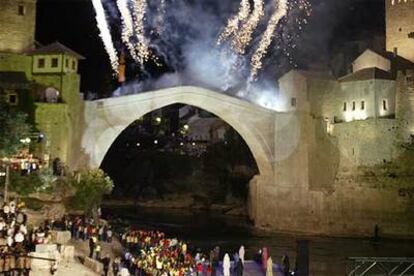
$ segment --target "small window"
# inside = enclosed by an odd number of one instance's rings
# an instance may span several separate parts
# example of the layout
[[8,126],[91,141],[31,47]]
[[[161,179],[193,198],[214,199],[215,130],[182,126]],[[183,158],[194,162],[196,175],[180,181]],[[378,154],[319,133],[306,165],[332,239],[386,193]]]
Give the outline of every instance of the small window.
[[9,94],[8,97],[8,103],[11,105],[17,105],[18,103],[18,98],[17,94],[11,93],[13,94]]
[[38,65],[37,63],[38,67],[39,68],[44,68],[45,66],[45,59],[44,58],[40,58],[39,60],[38,58]]
[[76,62],[74,61],[72,61],[72,70],[76,70]]
[[354,112],[356,108],[356,104],[354,101],[352,104],[352,109]]
[[388,109],[387,100],[383,100],[383,104],[382,102],[383,106],[383,110],[386,111]]
[[68,68],[69,66],[69,61],[66,57],[65,62],[65,67]]
[[51,67],[53,68],[57,68],[58,66],[58,58],[52,58]]
[[361,101],[361,110],[365,110],[365,101]]
[[292,107],[296,107],[297,103],[297,99],[294,97],[292,98],[291,99],[291,105]]
[[347,111],[347,104],[348,103],[344,102],[343,107],[343,111]]
[[413,39],[414,39],[414,32],[410,32],[408,35],[408,38]]
[[20,16],[24,16],[26,11],[25,8],[25,6],[21,4],[19,4],[18,7],[18,15]]

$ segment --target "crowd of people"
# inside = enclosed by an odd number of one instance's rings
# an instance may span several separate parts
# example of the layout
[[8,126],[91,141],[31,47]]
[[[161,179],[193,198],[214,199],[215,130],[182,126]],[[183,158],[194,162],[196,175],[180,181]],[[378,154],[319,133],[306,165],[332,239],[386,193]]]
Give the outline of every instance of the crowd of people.
[[[84,241],[89,243],[89,257],[102,262],[105,276],[112,267],[113,275],[160,276],[213,276],[218,275],[231,276],[243,276],[245,251],[243,245],[234,255],[222,254],[218,245],[206,254],[199,249],[190,248],[189,244],[176,238],[169,238],[162,232],[158,231],[130,230],[119,236],[125,253],[111,261],[108,255],[101,257],[101,242],[111,243],[113,239],[112,227],[105,223],[96,222],[94,219],[80,216],[74,217],[65,216],[59,220],[45,220],[43,224],[32,229],[26,229],[27,217],[23,210],[25,203],[18,201],[11,201],[3,206],[0,212],[0,275],[30,275],[31,258],[27,256],[29,252],[34,251],[36,244],[42,244],[51,242],[51,230],[59,230],[70,231],[72,239]],[[261,263],[266,275],[272,275],[272,263],[268,250],[265,248],[260,251],[257,261]],[[283,262],[284,272],[289,272],[288,257]]]
[[[244,259],[244,248],[242,245],[238,252],[233,255],[233,261],[231,265],[229,254],[226,254],[222,263],[220,263],[220,248],[217,246],[207,254],[202,253],[200,249],[190,252],[187,243],[174,238],[167,238],[163,232],[157,231],[130,230],[121,236],[121,242],[126,250],[123,256],[114,260],[113,265],[114,276],[119,274],[124,275],[138,275],[185,276],[189,275],[206,276],[218,275],[218,271],[223,271],[225,275],[243,275]],[[123,274],[120,272],[126,270]]]
[[34,231],[29,232],[26,225],[27,221],[27,216],[24,211],[24,203],[18,200],[14,201],[4,203],[0,211],[0,275],[14,275],[15,272],[19,275],[29,275],[31,264],[31,260],[27,255],[32,249],[36,241]]
[[[150,231],[132,230],[125,233],[121,236],[121,242],[127,250],[123,257],[122,262],[127,269],[134,275],[186,275],[193,272],[196,265],[196,261],[187,249],[187,244],[174,238],[172,239],[166,238],[164,233],[157,231]],[[114,267],[114,271],[120,270],[121,267],[118,268]]]
[[101,242],[111,243],[113,238],[113,232],[111,226],[104,223],[98,223],[92,218],[78,216],[74,217],[64,216],[60,221],[56,221],[52,222],[53,229],[63,230],[70,231],[72,239],[77,240],[89,241],[89,257],[97,260],[101,260]]
[[72,219],[65,219],[65,223],[67,230],[71,232],[72,238],[77,240],[81,239],[84,240],[88,240],[94,236],[99,242],[108,242],[108,243],[112,242],[113,232],[111,226],[101,223],[96,223],[93,218],[81,217],[78,216]]

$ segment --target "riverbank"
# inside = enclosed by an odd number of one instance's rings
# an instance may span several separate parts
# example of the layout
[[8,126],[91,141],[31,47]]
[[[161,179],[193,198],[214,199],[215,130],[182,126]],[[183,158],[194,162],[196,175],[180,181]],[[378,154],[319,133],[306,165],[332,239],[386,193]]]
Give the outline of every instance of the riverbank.
[[171,195],[167,196],[162,199],[139,200],[126,198],[120,199],[106,199],[102,204],[102,208],[152,208],[163,209],[190,210],[199,211],[199,210],[216,212],[231,216],[236,216],[248,218],[247,206],[242,202],[238,200],[235,200],[231,203],[211,203],[200,197],[190,194],[186,194],[184,195]]
[[299,240],[308,240],[309,265],[312,275],[346,275],[347,258],[360,256],[385,257],[407,257],[414,256],[414,240],[389,239],[381,238],[379,242],[373,242],[371,238],[341,238],[295,235],[288,233],[277,233],[258,230],[247,220],[241,217],[224,215],[220,213],[200,210],[191,210],[160,208],[118,208],[102,209],[103,214],[113,226],[132,227],[136,229],[143,229],[158,230],[166,233],[170,236],[179,238],[188,242],[195,249],[199,248],[205,252],[217,245],[225,252],[235,253],[243,244],[246,250],[246,259],[252,259],[259,249],[264,247],[268,248],[274,262],[280,262],[283,255],[288,255],[292,264],[294,264]]

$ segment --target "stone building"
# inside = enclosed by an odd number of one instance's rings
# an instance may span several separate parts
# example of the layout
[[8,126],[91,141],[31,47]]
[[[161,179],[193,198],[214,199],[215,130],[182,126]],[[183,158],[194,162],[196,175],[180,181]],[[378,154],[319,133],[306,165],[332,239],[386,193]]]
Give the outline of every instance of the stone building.
[[[347,157],[352,157],[356,165],[372,165],[396,158],[399,153],[393,141],[398,138],[403,142],[408,142],[414,132],[408,132],[408,129],[414,129],[414,123],[413,119],[414,105],[412,92],[414,88],[413,78],[414,74],[414,63],[388,53],[379,54],[367,48],[352,64],[353,72],[338,79],[327,73],[322,73],[306,71],[290,71],[279,79],[281,106],[287,111],[297,110],[306,112],[323,122],[327,134],[339,138],[337,145]],[[359,130],[369,134],[369,139],[365,139],[364,133],[358,134],[358,126],[362,126]],[[397,129],[405,129],[407,133],[396,132]],[[400,124],[404,124],[404,128],[398,128]],[[347,136],[349,140],[340,139]],[[388,138],[390,143],[384,143]]]
[[33,49],[34,45],[35,37],[36,0],[2,0],[0,4],[0,24],[1,28],[0,33],[0,52],[4,52],[21,53],[25,51]]
[[405,58],[414,62],[414,50],[413,52],[414,44],[414,0],[385,0],[386,22],[386,51],[393,52]]
[[57,42],[41,47],[34,39],[35,26],[36,0],[1,0],[0,8],[0,92],[10,104],[28,113],[31,121],[36,124],[36,132],[42,132],[45,137],[40,158],[47,160],[59,158],[72,169],[75,165],[75,160],[72,148],[75,148],[77,139],[81,134],[77,132],[74,126],[81,122],[83,101],[80,92],[80,77],[77,73],[78,67],[78,61],[83,59],[83,57],[65,46]]
[[385,0],[386,4],[386,51],[393,52],[405,58],[414,62],[414,50],[413,52],[414,45],[414,0]]

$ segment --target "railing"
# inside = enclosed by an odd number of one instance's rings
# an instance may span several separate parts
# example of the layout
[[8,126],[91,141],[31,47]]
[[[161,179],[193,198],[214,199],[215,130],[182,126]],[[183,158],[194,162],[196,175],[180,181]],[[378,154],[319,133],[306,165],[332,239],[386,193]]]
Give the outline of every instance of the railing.
[[351,257],[348,258],[350,265],[348,266],[347,275],[350,276],[377,275],[388,275],[386,276],[396,275],[401,276],[414,275],[414,258],[396,257]]

